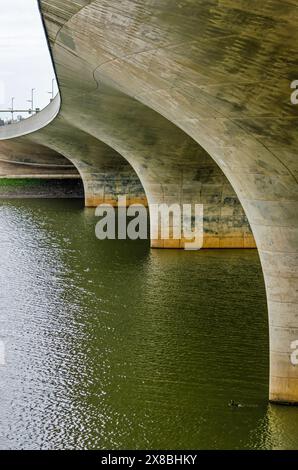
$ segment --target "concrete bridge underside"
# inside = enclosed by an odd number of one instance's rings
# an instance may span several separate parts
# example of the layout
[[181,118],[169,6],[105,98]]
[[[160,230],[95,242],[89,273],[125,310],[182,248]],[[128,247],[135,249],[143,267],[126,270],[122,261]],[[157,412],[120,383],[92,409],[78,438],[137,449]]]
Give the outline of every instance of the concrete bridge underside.
[[[129,201],[180,203],[191,202],[203,203],[205,210],[204,247],[250,246],[256,241],[264,273],[268,303],[270,335],[270,400],[278,402],[298,403],[298,367],[291,362],[292,346],[298,338],[298,292],[297,285],[298,245],[297,180],[298,174],[297,151],[297,108],[290,103],[290,82],[298,77],[297,45],[298,27],[298,0],[269,0],[264,2],[237,0],[75,0],[41,0],[40,4],[58,77],[62,101],[57,97],[45,111],[27,120],[25,132],[20,123],[1,133],[5,147],[5,160],[14,159],[16,146],[43,146],[70,160],[76,167],[84,181],[86,205],[94,205],[104,201],[113,202],[117,194],[127,194]],[[174,240],[152,240],[152,246],[172,247]],[[178,239],[173,246],[182,248],[185,242]],[[43,125],[40,121],[42,113],[48,113]],[[23,158],[28,159],[28,153],[24,147]]]
[[15,178],[19,179],[26,178],[57,179],[76,179],[80,178],[80,174],[74,165],[66,158],[45,146],[36,144],[32,145],[27,139],[20,139],[19,141],[15,140],[11,141],[0,141],[0,179],[10,178]]

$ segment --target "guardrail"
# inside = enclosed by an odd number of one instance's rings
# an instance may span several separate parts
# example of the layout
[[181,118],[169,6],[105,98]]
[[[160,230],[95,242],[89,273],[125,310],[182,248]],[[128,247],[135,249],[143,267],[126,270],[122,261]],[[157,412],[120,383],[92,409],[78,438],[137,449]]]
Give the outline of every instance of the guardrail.
[[[0,118],[0,126],[9,125],[19,122],[24,119],[27,119],[33,115],[36,114],[41,111],[40,108],[36,108],[32,110],[31,108],[27,109],[5,109],[7,110],[0,109],[0,113],[10,114],[12,115],[11,119],[6,120],[6,121]],[[15,120],[14,118],[14,114],[16,113],[27,113],[30,115],[26,118],[19,119]]]
[[[14,121],[11,125],[4,125],[0,126],[0,140],[4,140],[8,139],[22,136],[36,131],[44,127],[50,123],[57,115],[60,109],[61,100],[60,99],[60,94],[58,93],[50,102],[46,107],[36,113],[35,109],[30,117],[31,118],[25,118],[18,121]],[[13,110],[14,114],[18,110]],[[11,108],[8,112],[12,112]]]

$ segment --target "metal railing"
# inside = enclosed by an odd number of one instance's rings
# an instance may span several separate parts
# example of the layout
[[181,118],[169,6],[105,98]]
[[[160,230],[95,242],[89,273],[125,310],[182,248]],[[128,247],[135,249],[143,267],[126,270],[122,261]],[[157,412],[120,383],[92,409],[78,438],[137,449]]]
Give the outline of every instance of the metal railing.
[[0,126],[8,125],[19,122],[20,121],[25,119],[21,115],[19,119],[14,119],[14,115],[17,113],[27,113],[30,115],[36,114],[40,112],[40,108],[36,108],[32,110],[31,108],[27,109],[0,109],[0,113],[11,114],[11,119],[8,119],[4,120],[0,118]]
[[[11,107],[7,109],[0,109],[0,113],[10,114],[11,115],[11,119],[7,118],[4,120],[0,118],[0,126],[9,125],[15,123],[16,123],[25,119],[22,115],[18,116],[18,119],[15,120],[14,117],[16,113],[26,113],[30,116],[31,115],[36,114],[42,110],[38,107],[34,107],[34,96],[35,88],[31,88],[31,99],[26,101],[30,103],[31,107],[27,109],[15,109],[14,107],[14,103],[15,97],[11,97]],[[52,86],[51,91],[47,93],[51,95],[50,102],[53,101],[54,97],[54,88],[55,78],[53,78],[52,81]]]

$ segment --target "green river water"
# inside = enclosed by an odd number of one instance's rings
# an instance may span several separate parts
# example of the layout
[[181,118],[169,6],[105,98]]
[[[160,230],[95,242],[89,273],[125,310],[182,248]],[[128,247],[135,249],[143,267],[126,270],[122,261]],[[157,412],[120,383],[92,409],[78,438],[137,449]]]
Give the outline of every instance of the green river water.
[[[173,250],[151,250],[147,241],[98,241],[94,231],[97,220],[92,209],[84,209],[81,200],[28,200],[2,200],[0,208],[0,244],[1,256],[0,279],[0,339],[5,345],[6,363],[0,367],[0,449],[289,449],[298,447],[298,408],[268,405],[268,322],[264,284],[258,255],[255,250],[204,250],[196,252]],[[230,399],[239,402],[244,406],[235,409],[228,406]]]

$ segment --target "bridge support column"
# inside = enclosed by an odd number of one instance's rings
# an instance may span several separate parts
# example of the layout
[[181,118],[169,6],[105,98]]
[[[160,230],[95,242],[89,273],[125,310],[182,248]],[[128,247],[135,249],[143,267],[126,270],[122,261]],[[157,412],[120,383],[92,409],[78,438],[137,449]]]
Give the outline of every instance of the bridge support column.
[[125,196],[127,205],[134,204],[142,204],[147,206],[147,200],[144,191],[138,178],[134,173],[133,170],[128,167],[126,170],[130,170],[132,171],[124,171],[123,173],[113,174],[113,171],[104,173],[82,173],[82,177],[84,185],[85,195],[85,207],[96,207],[101,204],[109,204],[116,207],[118,203],[118,196]]
[[[298,387],[297,364],[294,365],[291,358],[295,358],[296,361],[298,356],[297,351],[298,339],[297,341],[298,331],[298,327],[294,328],[271,325],[270,328],[270,341],[271,345],[270,352],[270,392],[269,397],[270,401],[282,404],[293,404],[298,405]],[[277,305],[273,307],[271,304],[271,309],[279,309],[279,312],[285,311],[284,312],[286,316],[288,313],[288,307]],[[298,305],[293,306],[297,309]]]
[[[279,220],[280,226],[258,225],[253,227],[259,249],[259,253],[263,269],[267,295],[269,322],[270,360],[270,383],[269,398],[272,402],[284,404],[298,404],[298,280],[297,276],[298,266],[298,249],[297,240],[298,230],[295,226],[295,221],[291,220],[291,226],[284,227],[286,220]],[[293,203],[292,209],[294,209],[296,203]]]
[[270,394],[269,398],[273,402],[298,405],[298,280],[295,276],[294,269],[297,273],[297,267],[298,253],[260,253],[262,259],[265,257],[264,272],[268,299],[269,321],[270,351]]
[[[180,173],[177,172],[162,183],[157,184],[158,179],[154,182],[148,182],[145,174],[143,182],[150,206],[150,232],[152,248],[167,248],[194,249],[195,245],[184,229],[183,224],[183,216],[186,223],[186,228],[196,232],[197,237],[200,237],[200,228],[202,228],[203,244],[202,248],[255,248],[256,244],[247,218],[237,196],[225,176],[217,165],[212,162],[204,162],[192,168],[182,167]],[[162,225],[166,226],[169,220],[169,238],[162,235]],[[152,204],[156,212],[156,206],[160,206],[159,219],[152,212]],[[180,211],[180,216],[173,217],[174,210]],[[178,232],[180,228],[181,235],[175,238]],[[194,220],[197,213],[197,224]],[[164,204],[165,212],[161,211]],[[188,219],[191,213],[191,220]]]

